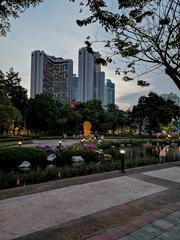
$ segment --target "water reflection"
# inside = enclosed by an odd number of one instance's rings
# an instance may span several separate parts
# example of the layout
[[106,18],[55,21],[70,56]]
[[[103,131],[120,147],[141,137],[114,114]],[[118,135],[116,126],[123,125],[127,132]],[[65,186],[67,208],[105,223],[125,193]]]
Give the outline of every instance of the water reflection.
[[[153,145],[150,143],[146,143],[144,144],[140,144],[132,147],[127,145],[125,157],[126,163],[129,167],[133,164],[138,166],[141,165],[145,165],[151,163],[155,163],[159,162],[159,158],[156,150],[157,146],[158,145]],[[180,146],[178,146],[178,144],[173,143],[169,145],[166,145],[167,150],[166,161],[173,161],[180,160]]]

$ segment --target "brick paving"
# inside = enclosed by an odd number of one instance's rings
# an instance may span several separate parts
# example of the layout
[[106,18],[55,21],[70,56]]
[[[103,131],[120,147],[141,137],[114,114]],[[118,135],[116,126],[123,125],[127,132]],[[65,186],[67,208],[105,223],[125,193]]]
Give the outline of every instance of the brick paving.
[[[152,176],[144,174],[146,172],[159,169],[175,167],[180,164],[178,162],[164,164],[133,169],[128,169],[127,172],[128,177],[146,182],[165,188],[165,190],[146,196],[115,206],[66,222],[58,224],[52,227],[38,231],[16,238],[9,238],[9,239],[24,240],[152,240],[180,240],[180,186],[178,181],[172,181],[168,179],[163,179],[158,176]],[[118,177],[122,175],[119,171],[115,171],[113,172],[62,180],[12,189],[0,191],[0,203],[8,201],[8,199],[12,200],[19,196],[28,196],[28,194],[32,195],[35,193],[48,192],[54,189],[58,189],[79,184],[84,184]],[[12,233],[16,229],[9,229]],[[6,237],[2,240],[9,240]]]
[[104,240],[102,239],[111,240],[152,240],[150,239],[159,240],[180,240],[180,202],[176,202],[178,203],[172,205],[168,204],[162,208],[157,216],[157,211],[152,211],[143,215],[143,216],[133,218],[133,219],[128,222],[130,223],[109,229],[108,229],[101,233],[91,237],[86,240]]

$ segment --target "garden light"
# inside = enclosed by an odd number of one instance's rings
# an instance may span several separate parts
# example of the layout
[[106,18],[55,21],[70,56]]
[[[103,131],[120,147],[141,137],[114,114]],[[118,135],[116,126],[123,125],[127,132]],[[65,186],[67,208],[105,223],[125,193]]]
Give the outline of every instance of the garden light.
[[59,142],[59,147],[63,146],[62,145],[62,141],[60,139],[59,141],[58,144]]
[[124,149],[120,149],[120,153],[123,154],[127,153],[126,152]]
[[22,141],[18,141],[18,146],[21,147],[22,143]]
[[121,148],[119,151],[121,155],[121,172],[124,173],[125,173],[125,169],[124,171],[125,167],[125,158],[124,160],[126,151],[125,150]]

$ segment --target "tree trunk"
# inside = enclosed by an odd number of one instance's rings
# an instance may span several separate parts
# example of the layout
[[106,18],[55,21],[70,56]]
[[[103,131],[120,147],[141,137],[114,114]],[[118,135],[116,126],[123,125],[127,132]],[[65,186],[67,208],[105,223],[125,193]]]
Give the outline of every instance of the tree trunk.
[[176,72],[173,68],[169,67],[168,66],[165,70],[166,74],[170,76],[170,77],[174,82],[179,89],[180,91],[180,75],[179,77],[180,74]]

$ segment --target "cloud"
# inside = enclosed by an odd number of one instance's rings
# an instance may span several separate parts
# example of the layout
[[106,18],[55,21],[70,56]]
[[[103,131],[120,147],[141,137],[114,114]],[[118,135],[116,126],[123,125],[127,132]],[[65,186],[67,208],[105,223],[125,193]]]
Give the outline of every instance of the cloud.
[[[84,45],[85,38],[89,35],[94,36],[95,39],[103,39],[105,35],[101,28],[96,23],[85,28],[79,28],[75,22],[77,18],[83,18],[83,15],[79,15],[79,8],[78,4],[73,4],[66,0],[54,0],[52,1],[46,1],[38,7],[29,9],[16,20],[13,19],[12,24],[12,31],[8,34],[6,38],[0,38],[0,50],[1,54],[0,63],[0,69],[4,72],[8,70],[11,66],[15,68],[13,69],[19,72],[23,80],[23,86],[29,89],[30,82],[31,60],[31,52],[34,50],[44,50],[47,54],[65,58],[71,58],[74,62],[74,73],[77,73],[78,69],[78,49]],[[179,91],[171,79],[161,72],[157,74],[152,73],[144,77],[151,82],[151,86],[147,88],[142,88],[137,86],[136,81],[128,82],[123,82],[120,76],[115,75],[115,70],[118,65],[108,65],[108,67],[103,68],[106,74],[106,79],[110,79],[115,83],[116,93],[116,102],[120,107],[121,109],[125,109],[137,103],[139,97],[148,93],[151,91],[155,92],[159,94],[164,93],[168,93],[171,91],[179,95]],[[82,13],[87,16],[87,12]],[[119,64],[122,64],[120,59]]]

